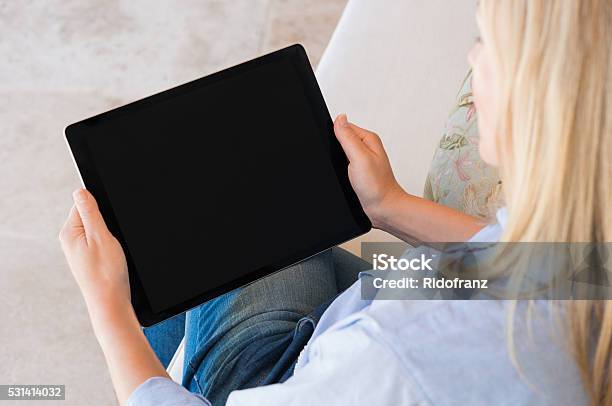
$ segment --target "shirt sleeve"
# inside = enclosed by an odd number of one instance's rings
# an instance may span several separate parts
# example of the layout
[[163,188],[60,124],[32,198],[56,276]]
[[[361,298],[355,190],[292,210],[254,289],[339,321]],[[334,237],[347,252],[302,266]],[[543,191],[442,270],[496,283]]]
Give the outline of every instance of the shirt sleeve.
[[190,392],[170,379],[162,377],[152,377],[145,381],[134,390],[126,402],[126,406],[211,406],[210,402],[200,395],[194,394]]

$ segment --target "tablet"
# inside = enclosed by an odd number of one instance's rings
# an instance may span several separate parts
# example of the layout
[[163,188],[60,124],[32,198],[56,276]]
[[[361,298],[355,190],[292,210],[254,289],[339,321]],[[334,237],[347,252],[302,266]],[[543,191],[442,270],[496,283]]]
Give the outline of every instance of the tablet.
[[140,323],[149,326],[367,232],[372,227],[347,179],[348,160],[335,137],[331,118],[303,47],[294,45],[70,125],[65,130],[65,136],[84,185],[95,197],[108,227],[122,245],[128,262],[132,302]]

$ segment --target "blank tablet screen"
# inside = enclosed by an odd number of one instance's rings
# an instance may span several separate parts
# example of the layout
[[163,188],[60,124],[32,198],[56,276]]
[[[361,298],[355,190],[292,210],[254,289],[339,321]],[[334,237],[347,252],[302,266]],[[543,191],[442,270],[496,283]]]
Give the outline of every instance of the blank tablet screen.
[[92,164],[102,185],[153,311],[160,312],[242,277],[258,269],[322,249],[363,232],[363,226],[358,224],[331,158],[330,149],[336,141],[316,118],[302,78],[291,58],[280,58],[199,86],[193,86],[164,99],[140,104],[108,116],[102,116],[88,124],[85,138]]

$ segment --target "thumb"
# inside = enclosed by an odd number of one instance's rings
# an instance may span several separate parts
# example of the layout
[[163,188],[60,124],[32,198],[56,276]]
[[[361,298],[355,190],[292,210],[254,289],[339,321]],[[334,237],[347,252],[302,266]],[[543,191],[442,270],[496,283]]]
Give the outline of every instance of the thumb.
[[345,114],[341,114],[336,119],[334,123],[334,129],[336,136],[348,158],[352,162],[368,152],[366,147],[359,136],[348,122]]
[[88,241],[92,238],[98,237],[108,230],[107,228],[94,197],[85,189],[79,189],[72,193],[76,208],[83,224],[84,230]]
[[355,134],[359,137],[362,142],[367,148],[373,152],[378,155],[385,154],[384,147],[380,138],[376,133],[360,127],[350,122],[349,125]]
[[69,213],[68,217],[61,230],[59,236],[62,245],[66,244],[70,244],[80,238],[85,237],[85,233],[84,231],[82,222],[78,212],[75,206],[73,205]]

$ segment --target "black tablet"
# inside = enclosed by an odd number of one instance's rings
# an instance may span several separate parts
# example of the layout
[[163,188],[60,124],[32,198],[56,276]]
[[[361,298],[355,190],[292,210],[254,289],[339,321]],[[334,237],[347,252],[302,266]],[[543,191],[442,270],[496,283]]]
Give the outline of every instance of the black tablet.
[[84,185],[95,197],[109,228],[123,246],[128,262],[133,306],[142,325],[150,326],[222,294],[263,277],[368,231],[371,226],[348,180],[347,159],[335,137],[331,118],[303,47],[294,45],[70,125],[65,130],[65,135]]

